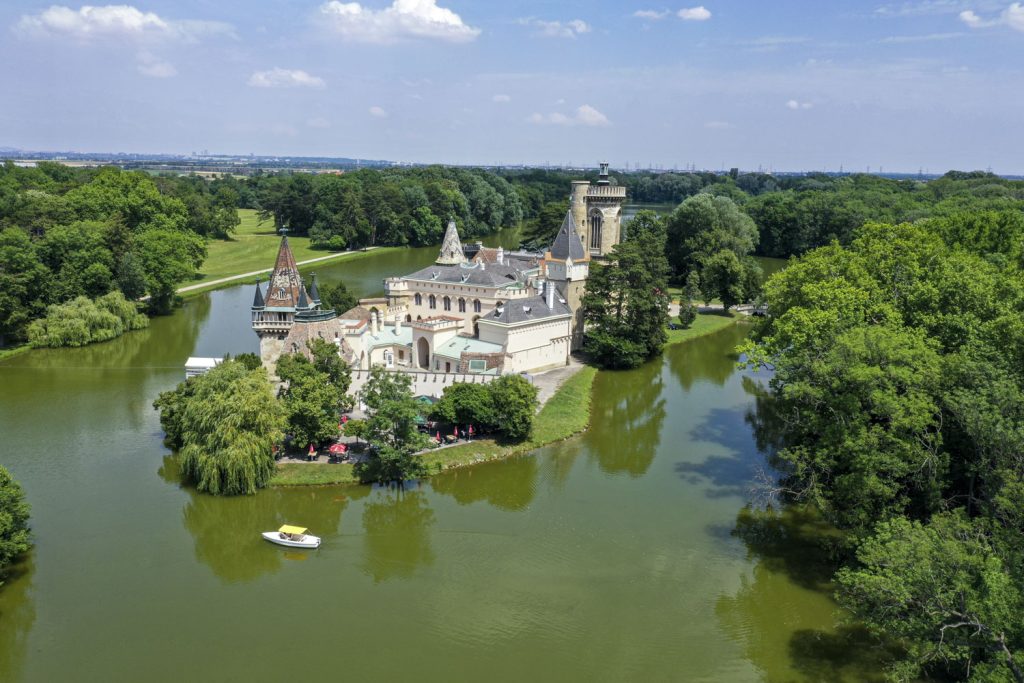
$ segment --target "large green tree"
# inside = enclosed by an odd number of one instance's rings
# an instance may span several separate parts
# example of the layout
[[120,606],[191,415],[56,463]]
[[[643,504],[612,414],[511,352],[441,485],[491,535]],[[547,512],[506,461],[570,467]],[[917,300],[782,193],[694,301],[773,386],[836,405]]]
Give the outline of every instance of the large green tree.
[[369,467],[364,472],[364,476],[371,476],[380,483],[402,485],[406,480],[422,476],[425,470],[422,463],[415,453],[425,447],[430,438],[418,431],[416,419],[419,414],[419,406],[412,393],[412,377],[406,373],[386,371],[382,366],[372,366],[370,376],[360,392],[361,399],[366,406],[368,415],[365,426],[365,437],[370,444],[373,457]]
[[161,419],[171,445],[180,449],[182,473],[201,491],[217,495],[251,494],[267,485],[274,469],[272,449],[281,439],[285,421],[284,409],[275,398],[266,372],[262,367],[251,371],[237,361],[227,360],[205,374],[187,380],[174,390],[162,393],[153,405],[161,411]]
[[653,212],[643,210],[629,223],[627,239],[614,247],[608,264],[592,264],[587,282],[583,303],[586,324],[584,348],[594,361],[607,368],[628,368],[636,366],[659,352],[666,341],[669,298],[667,292],[668,265],[665,255],[665,231],[663,221]]
[[13,478],[7,469],[0,465],[0,579],[11,564],[22,554],[28,551],[30,544],[30,535],[28,523],[30,509],[21,487]]

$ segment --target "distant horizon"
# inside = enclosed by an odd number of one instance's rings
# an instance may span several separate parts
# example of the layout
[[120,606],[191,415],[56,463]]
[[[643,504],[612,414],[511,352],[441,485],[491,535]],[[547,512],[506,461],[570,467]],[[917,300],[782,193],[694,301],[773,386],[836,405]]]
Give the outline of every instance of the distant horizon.
[[580,0],[489,3],[467,0],[299,0],[253,3],[240,0],[120,0],[115,4],[84,4],[84,0],[14,0],[0,4],[0,55],[11,67],[0,72],[0,86],[10,106],[0,109],[2,136],[25,149],[133,149],[145,154],[212,149],[273,156],[306,157],[328,154],[454,165],[590,166],[605,158],[615,165],[755,169],[878,169],[914,174],[920,169],[992,169],[1003,174],[1024,173],[1024,139],[1019,121],[1024,101],[1024,36],[1024,4],[1019,0],[858,0],[854,2],[699,0],[672,2]]
[[[360,157],[344,155],[310,154],[283,154],[237,153],[208,151],[194,152],[85,151],[73,149],[27,149],[9,145],[0,145],[0,161],[13,160],[19,155],[26,155],[24,161],[100,161],[108,157],[132,157],[139,161],[170,159],[199,161],[212,159],[304,161],[320,163],[364,163],[368,166],[427,166],[434,165],[458,167],[546,169],[559,170],[597,170],[600,160],[589,163],[525,162],[478,162],[416,161],[378,157]],[[766,164],[752,168],[727,164],[716,168],[695,166],[687,163],[645,165],[641,162],[639,167],[634,167],[635,162],[629,162],[629,166],[608,160],[611,171],[630,173],[640,172],[677,173],[698,172],[727,173],[734,167],[741,173],[754,173],[796,175],[817,174],[838,175],[919,176],[937,178],[949,172],[983,172],[1009,179],[1023,179],[1024,172],[1001,171],[993,168],[946,168],[939,170],[927,168],[909,169],[889,168],[884,165],[858,169],[841,165],[835,168],[774,168]],[[75,155],[75,158],[57,158],[63,155]]]

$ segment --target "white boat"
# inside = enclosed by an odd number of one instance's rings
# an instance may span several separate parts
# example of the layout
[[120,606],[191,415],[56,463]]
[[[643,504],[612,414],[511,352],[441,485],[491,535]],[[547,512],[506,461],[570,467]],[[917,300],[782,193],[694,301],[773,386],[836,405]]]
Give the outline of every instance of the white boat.
[[307,528],[285,525],[277,531],[265,532],[262,533],[263,538],[273,543],[284,546],[301,548],[314,549],[320,545],[321,541],[320,537],[307,534]]

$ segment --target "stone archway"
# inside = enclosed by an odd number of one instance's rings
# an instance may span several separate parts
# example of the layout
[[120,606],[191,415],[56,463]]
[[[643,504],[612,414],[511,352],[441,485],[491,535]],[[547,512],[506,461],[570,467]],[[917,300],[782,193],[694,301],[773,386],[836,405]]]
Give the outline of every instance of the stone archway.
[[420,337],[417,341],[417,358],[419,367],[425,369],[429,369],[430,357],[430,352],[429,343],[425,337]]

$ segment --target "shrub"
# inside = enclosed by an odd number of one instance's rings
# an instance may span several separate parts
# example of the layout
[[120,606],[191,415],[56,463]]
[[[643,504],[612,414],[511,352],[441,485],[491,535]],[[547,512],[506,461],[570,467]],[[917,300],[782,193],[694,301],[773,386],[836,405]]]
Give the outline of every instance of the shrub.
[[126,331],[144,328],[148,325],[148,318],[139,312],[135,303],[129,301],[118,291],[113,291],[93,301],[82,295],[66,303],[49,306],[45,317],[32,322],[28,329],[29,342],[36,347],[77,347],[92,343],[105,341],[118,337]]

